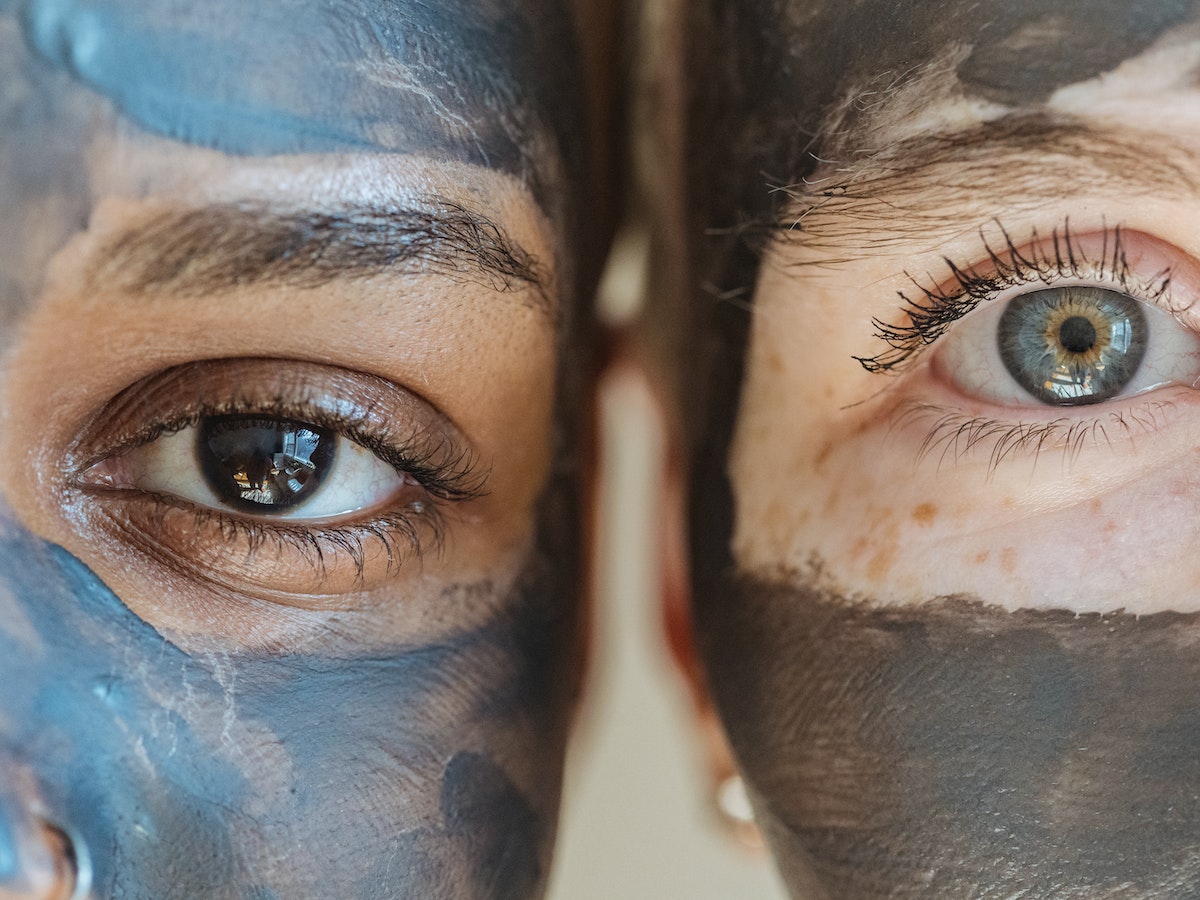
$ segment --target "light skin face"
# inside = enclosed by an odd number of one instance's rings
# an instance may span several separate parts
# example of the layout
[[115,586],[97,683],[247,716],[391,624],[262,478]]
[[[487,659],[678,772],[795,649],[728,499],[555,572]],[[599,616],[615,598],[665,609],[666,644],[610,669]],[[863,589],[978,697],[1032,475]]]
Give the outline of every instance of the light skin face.
[[[563,746],[581,669],[577,411],[586,327],[577,308],[600,250],[603,222],[580,226],[578,198],[587,192],[580,80],[560,39],[571,34],[571,14],[558,6],[465,4],[432,12],[397,4],[349,3],[330,21],[317,5],[284,18],[237,4],[109,3],[90,8],[37,3],[0,4],[0,156],[3,453],[11,462],[0,475],[0,770],[0,896],[66,897],[76,876],[98,897],[537,897],[543,892],[553,838]],[[530,60],[529,40],[565,54]],[[328,448],[305,456],[280,434]],[[253,466],[291,473],[265,483]],[[270,33],[266,57],[248,52]]]
[[[710,304],[694,316],[721,341],[710,362],[691,371],[702,420],[692,428],[692,539],[696,626],[707,679],[783,874],[797,897],[1184,897],[1200,885],[1200,770],[1193,751],[1200,728],[1194,496],[1200,349],[1194,306],[1200,294],[1197,230],[1200,28],[1191,4],[1008,4],[988,17],[967,6],[934,14],[922,4],[708,4],[691,31],[692,60],[710,60],[709,77],[691,87],[692,181],[691,224],[716,236],[692,242],[692,280],[753,304]],[[1010,321],[1029,322],[1038,341],[1050,326],[1013,299],[1034,294],[1062,309],[1067,286],[1132,300],[1131,323],[1145,356],[1108,396],[1051,404],[1036,389],[1047,380],[1014,372],[998,336]],[[738,135],[730,152],[703,135]],[[1084,298],[1085,317],[1109,308]]]

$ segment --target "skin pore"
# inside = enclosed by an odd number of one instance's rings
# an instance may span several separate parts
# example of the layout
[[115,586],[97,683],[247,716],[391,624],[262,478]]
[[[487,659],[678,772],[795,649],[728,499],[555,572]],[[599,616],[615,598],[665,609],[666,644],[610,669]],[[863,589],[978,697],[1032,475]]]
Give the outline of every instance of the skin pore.
[[[580,311],[601,254],[606,222],[581,210],[593,178],[585,154],[583,75],[573,67],[574,15],[557,3],[295,3],[256,10],[242,3],[50,2],[0,2],[0,270],[2,450],[10,461],[0,479],[0,814],[0,896],[69,897],[73,878],[89,897],[292,897],[535,898],[544,891],[554,833],[564,741],[582,669],[579,479],[588,325]],[[309,500],[259,513],[202,470],[203,434],[272,435],[282,421],[292,436],[320,434],[333,462],[288,470],[291,486],[324,477]]]
[[[690,451],[693,611],[708,684],[787,884],[797,897],[1193,897],[1200,884],[1200,768],[1196,763],[1200,594],[1197,590],[1194,451],[1200,431],[1196,202],[1200,29],[1193,3],[895,4],[712,2],[688,17],[688,206],[690,295],[676,309],[701,335],[683,368],[682,429]],[[1021,386],[996,349],[1002,314],[1017,296],[1090,286],[1133,298],[1146,312],[1146,356],[1128,386],[1092,404],[1047,405]]]

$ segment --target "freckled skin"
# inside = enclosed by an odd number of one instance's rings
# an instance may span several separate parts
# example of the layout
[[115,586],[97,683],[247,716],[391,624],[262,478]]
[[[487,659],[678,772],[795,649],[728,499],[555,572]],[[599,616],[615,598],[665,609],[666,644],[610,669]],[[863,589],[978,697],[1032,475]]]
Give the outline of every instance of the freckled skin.
[[[874,0],[846,3],[716,0],[687,6],[687,282],[672,321],[697,336],[680,359],[682,426],[690,458],[690,543],[696,628],[712,691],[784,878],[797,898],[1193,897],[1199,892],[1200,771],[1193,762],[1198,724],[1195,619],[1171,614],[1145,618],[1006,613],[963,598],[931,598],[907,608],[871,609],[871,597],[843,597],[828,587],[841,573],[814,566],[784,587],[737,572],[731,549],[737,503],[728,473],[742,390],[753,293],[769,224],[787,201],[773,186],[801,183],[840,135],[830,125],[853,126],[860,111],[846,101],[895,82],[953,51],[955,88],[967,101],[1037,111],[1055,90],[1112,70],[1198,15],[1194,2],[893,3]],[[854,565],[886,579],[887,548],[863,541],[853,545]],[[1021,567],[1021,555],[1003,543],[974,553],[975,565],[997,558],[1010,570]],[[898,510],[905,528],[919,530],[936,518],[933,503]],[[844,527],[833,504],[823,512],[830,528]],[[839,448],[830,439],[817,460],[836,459]]]

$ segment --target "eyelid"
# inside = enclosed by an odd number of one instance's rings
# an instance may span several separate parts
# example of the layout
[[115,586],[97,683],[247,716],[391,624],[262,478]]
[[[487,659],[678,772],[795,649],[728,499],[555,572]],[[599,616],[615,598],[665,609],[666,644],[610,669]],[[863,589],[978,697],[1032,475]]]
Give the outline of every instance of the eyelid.
[[989,239],[981,229],[982,248],[976,261],[963,266],[947,258],[943,259],[951,275],[936,284],[931,275],[926,283],[910,276],[917,293],[899,291],[904,319],[899,325],[875,317],[876,335],[888,348],[873,355],[853,356],[868,372],[900,372],[910,367],[958,321],[984,303],[1005,299],[1034,287],[1081,285],[1112,288],[1166,310],[1186,326],[1200,333],[1200,322],[1191,309],[1200,293],[1200,274],[1197,263],[1180,250],[1142,232],[1107,226],[1079,233],[1067,222],[1042,238],[1034,228],[1028,240],[1018,244],[998,222],[1002,239]]
[[446,416],[419,397],[377,376],[312,363],[266,359],[226,359],[188,363],[148,377],[121,392],[90,421],[66,453],[67,480],[78,484],[80,475],[97,462],[193,424],[202,416],[260,412],[324,426],[376,453],[400,472],[414,476],[433,496],[453,501],[471,499],[483,495],[487,474],[479,471],[468,440]]
[[[450,505],[483,497],[488,471],[477,465],[471,445],[451,420],[422,398],[384,379],[350,370],[297,361],[270,359],[226,359],[194,362],[155,374],[118,393],[84,428],[66,455],[67,486],[78,490],[82,515],[124,546],[148,555],[147,564],[165,567],[186,578],[217,585],[236,594],[293,606],[328,603],[326,598],[372,590],[391,579],[409,558],[422,559],[427,543],[440,550],[445,538],[445,512]],[[307,521],[254,516],[202,505],[186,498],[127,485],[88,483],[88,469],[191,426],[206,416],[248,414],[297,420],[324,427],[362,446],[389,464],[413,487],[396,495],[396,502],[334,520]]]

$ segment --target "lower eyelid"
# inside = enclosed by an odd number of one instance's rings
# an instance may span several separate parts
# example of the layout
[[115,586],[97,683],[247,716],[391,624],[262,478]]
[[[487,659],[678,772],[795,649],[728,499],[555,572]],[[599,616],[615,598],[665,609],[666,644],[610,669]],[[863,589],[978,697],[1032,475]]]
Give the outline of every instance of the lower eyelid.
[[1185,386],[1170,386],[1088,407],[999,407],[967,397],[934,377],[930,366],[921,366],[878,398],[887,407],[875,414],[884,425],[890,452],[897,452],[902,445],[911,448],[913,465],[983,467],[987,478],[1004,465],[1023,460],[1036,465],[1052,464],[1059,473],[1087,464],[1095,451],[1103,450],[1106,467],[1122,463],[1143,466],[1160,464],[1190,452],[1200,431],[1200,392]]
[[149,556],[152,563],[174,569],[190,581],[198,579],[242,595],[251,595],[290,605],[308,606],[307,596],[318,606],[328,605],[321,597],[373,590],[398,576],[408,566],[441,549],[445,529],[440,507],[424,495],[364,520],[344,523],[295,524],[286,520],[256,519],[198,506],[174,496],[131,491],[102,489],[91,491],[92,517],[115,528],[120,541]]

